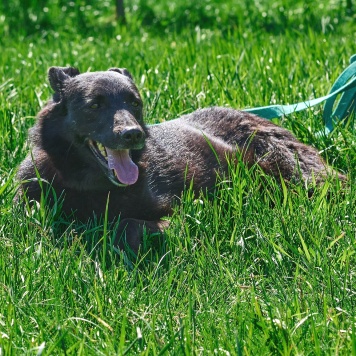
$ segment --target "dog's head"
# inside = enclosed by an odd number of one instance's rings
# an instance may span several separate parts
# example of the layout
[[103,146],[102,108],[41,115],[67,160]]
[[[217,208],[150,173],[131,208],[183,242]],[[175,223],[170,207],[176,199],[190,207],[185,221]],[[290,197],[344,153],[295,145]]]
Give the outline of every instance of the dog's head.
[[107,71],[80,74],[76,68],[51,67],[48,72],[50,84],[55,93],[52,100],[60,107],[65,117],[65,129],[72,139],[85,145],[92,155],[93,159],[97,160],[111,182],[118,186],[134,184],[138,178],[138,167],[131,159],[129,151],[143,149],[145,142],[145,128],[143,123],[142,100],[130,74],[126,69],[112,68]]

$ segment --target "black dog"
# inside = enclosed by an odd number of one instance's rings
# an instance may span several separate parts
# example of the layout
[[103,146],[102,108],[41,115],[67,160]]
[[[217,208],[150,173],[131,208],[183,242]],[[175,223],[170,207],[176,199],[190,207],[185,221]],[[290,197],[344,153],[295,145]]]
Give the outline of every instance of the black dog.
[[[230,109],[215,107],[200,110],[171,121],[146,127],[143,121],[141,98],[129,72],[125,69],[112,68],[107,71],[81,74],[74,68],[51,67],[49,71],[49,81],[54,93],[53,98],[41,111],[36,125],[31,129],[32,152],[19,167],[18,177],[23,183],[18,194],[26,193],[30,200],[40,200],[41,188],[37,180],[37,171],[42,179],[50,184],[58,196],[64,193],[63,212],[73,213],[82,221],[86,221],[95,214],[99,216],[104,214],[108,200],[109,219],[121,218],[119,233],[126,229],[126,240],[134,250],[138,250],[143,232],[143,226],[151,232],[162,231],[167,224],[161,218],[170,214],[174,197],[180,197],[186,183],[193,179],[194,190],[214,188],[217,171],[227,171],[227,157],[235,157],[237,148],[248,165],[258,164],[268,174],[289,181],[310,181],[313,176],[322,181],[333,170],[326,166],[315,149],[298,142],[288,131],[254,115]],[[345,177],[339,174],[340,180]]]

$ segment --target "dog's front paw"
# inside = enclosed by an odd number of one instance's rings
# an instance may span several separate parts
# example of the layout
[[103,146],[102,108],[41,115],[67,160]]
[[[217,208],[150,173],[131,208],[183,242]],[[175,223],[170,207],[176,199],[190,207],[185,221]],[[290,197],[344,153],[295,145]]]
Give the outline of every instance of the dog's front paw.
[[119,225],[117,235],[116,243],[122,251],[126,246],[130,247],[133,252],[137,254],[139,250],[141,244],[143,240],[144,235],[158,234],[162,235],[164,231],[169,225],[169,221],[165,221],[161,220],[157,221],[148,221],[128,218],[122,220]]
[[133,250],[133,252],[137,254],[143,237],[144,232],[144,228],[141,220],[131,219],[123,219],[120,223],[118,229],[116,242],[117,242],[120,249],[123,250],[128,246]]

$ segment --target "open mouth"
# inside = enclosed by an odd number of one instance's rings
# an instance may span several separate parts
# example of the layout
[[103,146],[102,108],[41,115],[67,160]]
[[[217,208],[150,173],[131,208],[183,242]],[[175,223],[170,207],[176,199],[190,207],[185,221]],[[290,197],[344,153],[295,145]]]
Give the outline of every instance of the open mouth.
[[138,176],[138,169],[137,165],[133,162],[130,156],[130,150],[128,149],[116,150],[110,149],[104,146],[98,142],[92,140],[88,140],[88,145],[106,175],[111,182],[115,185],[120,187],[124,187],[136,183]]

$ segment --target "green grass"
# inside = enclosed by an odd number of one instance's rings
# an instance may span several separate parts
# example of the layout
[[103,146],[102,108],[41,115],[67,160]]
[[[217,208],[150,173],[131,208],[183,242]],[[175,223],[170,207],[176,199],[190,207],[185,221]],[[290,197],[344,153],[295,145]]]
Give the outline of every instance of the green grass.
[[328,162],[347,175],[349,180],[344,188],[329,181],[309,198],[301,185],[290,189],[278,185],[255,168],[249,170],[241,164],[231,168],[229,176],[219,178],[215,194],[195,196],[187,189],[176,209],[164,243],[159,248],[149,249],[154,238],[146,237],[141,257],[136,260],[131,256],[117,253],[110,242],[115,234],[115,227],[100,220],[82,227],[64,219],[58,210],[47,211],[41,207],[23,210],[12,203],[16,185],[13,173],[30,148],[26,145],[27,130],[34,124],[36,113],[51,94],[45,74],[49,66],[75,65],[82,71],[104,70],[112,66],[128,68],[135,78],[145,103],[145,115],[148,122],[161,122],[201,107],[217,105],[241,108],[281,103],[292,103],[326,94],[355,51],[355,14],[341,1],[316,2],[283,0],[258,2],[242,1],[198,1],[194,2],[134,1],[128,7],[128,27],[115,23],[113,1],[92,1],[89,8],[85,2],[41,1],[11,1],[0,6],[0,144],[0,355],[99,355],[103,354],[184,355],[327,354],[356,355],[356,242],[355,193],[356,133],[353,121],[346,128],[341,125],[327,138],[314,135],[323,127],[321,107],[284,118],[277,123],[289,129],[302,141],[317,147]]

